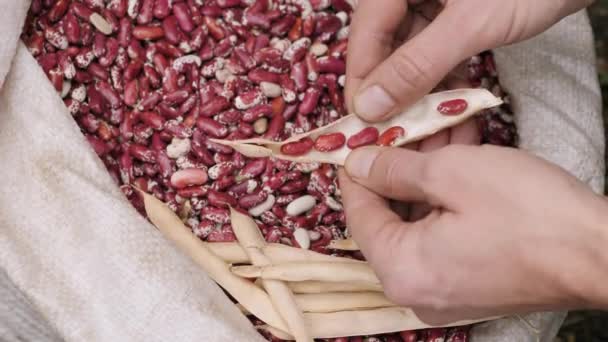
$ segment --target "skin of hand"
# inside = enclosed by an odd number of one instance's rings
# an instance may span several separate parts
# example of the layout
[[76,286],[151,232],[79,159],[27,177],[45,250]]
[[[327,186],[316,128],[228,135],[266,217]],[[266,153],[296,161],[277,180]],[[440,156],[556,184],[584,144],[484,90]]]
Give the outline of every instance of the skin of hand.
[[[549,258],[577,258],[586,268],[551,269],[551,274],[544,271],[545,264],[559,264],[555,261],[543,260],[543,255],[530,243],[543,236],[533,227],[519,235],[509,233],[508,224],[504,235],[496,236],[503,244],[524,242],[521,253],[510,255],[506,246],[494,246],[479,238],[488,233],[482,226],[463,227],[455,224],[450,231],[442,232],[437,222],[453,224],[445,218],[451,217],[443,202],[438,202],[439,195],[448,195],[449,182],[444,182],[445,190],[438,191],[432,199],[409,195],[410,188],[397,182],[376,186],[357,177],[353,181],[342,172],[341,181],[347,219],[354,238],[363,245],[362,250],[382,279],[390,297],[398,303],[413,307],[421,318],[432,323],[441,323],[453,320],[544,309],[586,306],[593,302],[607,303],[605,294],[589,283],[582,287],[580,280],[589,278],[593,266],[606,265],[597,250],[553,251]],[[367,121],[381,121],[409,106],[430,91],[468,87],[462,61],[478,52],[529,38],[543,31],[562,18],[593,2],[586,0],[499,1],[473,0],[361,0],[351,23],[348,55],[358,57],[348,59],[347,68],[346,101],[350,109]],[[479,145],[480,135],[473,120],[440,133],[406,148],[423,152],[440,151],[429,155],[450,155],[457,147],[441,148],[449,144]],[[497,203],[489,192],[479,207],[472,206],[464,217],[470,216],[473,224],[491,224],[474,217],[478,212],[491,213],[498,218],[508,214],[494,205],[491,211],[483,211],[487,204]],[[469,159],[489,158],[487,151],[494,148],[471,147],[460,154]],[[398,226],[404,230],[411,225],[417,227],[419,241],[405,241],[405,233],[392,228]],[[418,264],[403,263],[403,258],[411,256],[400,249],[416,246]],[[391,201],[391,208],[399,208],[400,216],[390,212],[388,202],[355,182],[369,186],[371,190],[398,201]],[[510,151],[523,161],[521,166],[525,171],[528,158],[532,164],[541,163],[548,169],[556,168],[529,156],[517,156],[518,152]],[[359,203],[372,220],[362,221],[351,216],[359,211],[353,203]],[[507,173],[502,177],[487,178],[487,183],[520,180],[515,175]],[[573,245],[586,248],[591,239],[584,241],[575,238],[564,243],[564,248]],[[453,237],[457,246],[443,254],[443,246]],[[538,191],[538,201],[549,202],[554,198]],[[390,166],[381,177],[390,177],[399,167]],[[454,161],[454,168],[468,166],[464,158],[461,162]],[[401,150],[403,158],[420,153]],[[602,235],[597,241],[607,242],[603,234],[595,231],[590,236]],[[402,200],[418,200],[414,205],[404,206]],[[452,270],[455,255],[463,262]],[[347,168],[356,173],[356,163],[347,163]],[[577,182],[558,169],[559,173],[571,182]],[[520,205],[522,212],[535,201]],[[549,236],[548,240],[555,244],[559,237]],[[544,233],[549,234],[552,225],[546,224]],[[493,247],[502,247],[493,256],[491,252]],[[471,230],[477,232],[479,228],[479,236],[469,236]],[[497,269],[497,277],[485,269]],[[544,296],[531,298],[538,295],[546,285]],[[572,222],[571,228],[587,224]],[[519,195],[513,194],[512,201],[520,201]],[[591,194],[592,201],[597,208],[597,198]],[[585,278],[576,278],[586,274],[580,270],[590,270]],[[402,222],[401,218],[411,221],[422,220],[415,223]],[[600,216],[592,208],[590,216]],[[378,239],[376,232],[382,232],[383,238]],[[440,252],[431,256],[434,247]],[[486,170],[490,176],[497,170]],[[382,223],[391,221],[388,228]],[[469,278],[475,272],[478,277]]]
[[[524,152],[509,147],[450,145],[431,152],[423,153],[406,149],[371,147],[358,148],[349,155],[344,170],[340,170],[340,181],[347,224],[354,239],[383,284],[387,297],[398,304],[411,307],[422,320],[432,324],[534,311],[591,307],[608,308],[608,291],[605,285],[608,277],[608,207],[605,201],[561,168]],[[429,203],[433,209],[425,218],[414,222],[405,221],[390,209],[387,198],[403,201]]]
[[542,32],[563,18],[591,4],[592,0],[423,0],[360,0],[351,22],[348,49],[348,56],[357,56],[347,60],[346,100],[350,109],[367,121],[381,121],[409,106],[436,87],[445,76],[467,58],[482,51],[528,39]]

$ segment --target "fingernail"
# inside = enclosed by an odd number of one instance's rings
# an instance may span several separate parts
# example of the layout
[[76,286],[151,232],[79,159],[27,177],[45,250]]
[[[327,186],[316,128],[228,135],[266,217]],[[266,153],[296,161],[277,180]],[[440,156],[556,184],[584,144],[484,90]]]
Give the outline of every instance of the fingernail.
[[376,119],[380,118],[393,109],[396,104],[392,97],[379,85],[373,85],[356,95],[354,102],[355,112],[365,119]]
[[362,147],[364,148],[359,148],[351,152],[348,157],[345,164],[345,169],[351,177],[361,179],[365,179],[369,177],[371,170],[371,168],[381,149],[374,147]]

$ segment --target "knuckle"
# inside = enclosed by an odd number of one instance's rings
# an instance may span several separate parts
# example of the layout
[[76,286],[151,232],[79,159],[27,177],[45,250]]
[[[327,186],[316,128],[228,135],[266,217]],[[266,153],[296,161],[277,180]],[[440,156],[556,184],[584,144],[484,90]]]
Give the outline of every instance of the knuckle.
[[388,150],[381,153],[377,160],[377,164],[382,171],[379,175],[388,190],[397,188],[401,182],[401,177],[403,170],[401,163],[399,158],[393,154],[390,150]]
[[433,70],[433,64],[429,58],[421,54],[414,56],[407,51],[399,51],[391,57],[389,65],[389,75],[392,75],[400,85],[402,87],[408,89],[416,89],[422,85],[429,84],[431,80],[430,79],[428,73],[429,70]]

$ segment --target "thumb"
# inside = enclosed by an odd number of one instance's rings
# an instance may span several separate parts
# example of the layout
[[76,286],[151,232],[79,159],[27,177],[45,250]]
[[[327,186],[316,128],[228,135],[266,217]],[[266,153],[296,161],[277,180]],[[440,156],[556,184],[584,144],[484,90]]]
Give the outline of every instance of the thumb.
[[354,150],[350,153],[345,163],[345,171],[355,182],[366,187],[382,197],[405,201],[426,201],[428,190],[425,180],[428,161],[427,155],[419,152],[405,149],[374,147],[363,147]]
[[458,163],[451,158],[444,158],[445,153],[424,153],[407,149],[374,147],[362,147],[350,152],[345,164],[345,171],[355,182],[383,197],[408,202],[424,202],[436,207],[441,207],[445,209],[455,209],[459,206],[456,192],[462,189],[461,182],[455,171],[460,168]]
[[417,35],[403,45],[371,72],[361,84],[353,102],[355,113],[367,121],[381,121],[413,104],[423,96],[427,94],[455,67],[466,58],[485,48],[491,44],[483,44],[483,37],[489,36],[477,34],[479,25],[464,6],[460,5],[463,1],[446,6],[433,22]]

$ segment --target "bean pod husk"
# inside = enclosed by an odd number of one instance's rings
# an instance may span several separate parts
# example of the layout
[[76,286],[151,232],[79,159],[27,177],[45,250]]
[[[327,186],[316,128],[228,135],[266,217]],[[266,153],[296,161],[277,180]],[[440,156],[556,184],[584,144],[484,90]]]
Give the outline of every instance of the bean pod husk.
[[[301,162],[317,162],[343,165],[348,155],[352,150],[346,145],[332,151],[322,152],[313,148],[307,153],[299,155],[287,155],[281,152],[281,146],[308,138],[315,140],[320,136],[338,132],[344,134],[347,139],[367,127],[375,127],[380,132],[385,132],[388,128],[401,127],[405,130],[405,134],[392,142],[391,146],[400,146],[423,139],[439,131],[456,125],[483,110],[501,105],[503,101],[485,89],[458,89],[426,95],[418,102],[403,112],[385,121],[376,123],[365,122],[354,114],[350,114],[327,125],[302,134],[296,135],[284,141],[280,142],[257,138],[244,140],[224,140],[212,139],[215,142],[229,146],[248,157],[256,158],[273,156],[280,159]],[[467,103],[467,107],[463,112],[457,115],[444,115],[437,110],[442,103],[455,99],[464,99]]]

